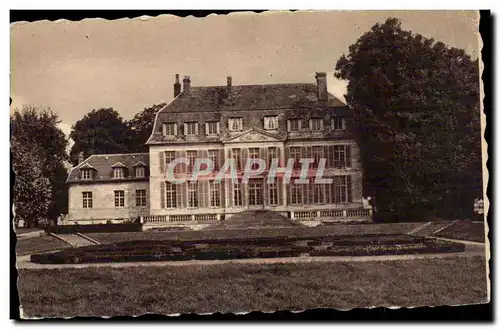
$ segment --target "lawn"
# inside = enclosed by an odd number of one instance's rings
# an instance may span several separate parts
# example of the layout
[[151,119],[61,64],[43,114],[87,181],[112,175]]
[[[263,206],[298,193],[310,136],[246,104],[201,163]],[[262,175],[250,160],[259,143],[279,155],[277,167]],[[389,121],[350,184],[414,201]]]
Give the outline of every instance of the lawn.
[[435,234],[436,236],[454,239],[475,241],[476,242],[485,242],[485,227],[483,222],[464,221],[460,221],[456,223]]
[[485,302],[487,298],[486,286],[485,261],[483,257],[463,255],[451,258],[443,258],[366,262],[263,264],[232,264],[150,267],[63,269],[39,270],[20,269],[18,286],[25,317],[99,316],[138,315],[148,312],[163,314],[198,312],[242,312],[256,310],[270,311],[281,310],[302,310],[321,307],[347,309],[355,307],[394,306],[452,305]]
[[18,239],[16,245],[16,255],[27,255],[37,253],[71,248],[72,246],[58,239],[48,235],[42,235],[42,236],[23,239]]
[[423,224],[421,223],[393,223],[389,224],[343,224],[329,225],[314,227],[288,227],[270,228],[248,229],[229,229],[213,230],[160,232],[156,231],[132,232],[102,233],[89,233],[88,236],[102,243],[113,243],[126,241],[143,240],[189,240],[212,239],[239,238],[267,237],[286,236],[314,236],[337,235],[378,234],[403,234]]

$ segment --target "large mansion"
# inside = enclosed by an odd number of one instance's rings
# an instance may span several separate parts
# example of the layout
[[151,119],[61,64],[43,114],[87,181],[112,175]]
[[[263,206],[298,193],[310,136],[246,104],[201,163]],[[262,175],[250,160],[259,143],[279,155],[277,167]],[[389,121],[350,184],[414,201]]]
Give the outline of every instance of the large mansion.
[[[182,87],[177,74],[174,86],[174,99],[157,113],[152,133],[147,143],[150,152],[137,154],[105,154],[93,155],[82,161],[70,171],[67,181],[69,185],[69,213],[63,224],[80,224],[113,223],[140,220],[149,228],[168,226],[194,225],[232,219],[233,215],[245,210],[273,210],[298,221],[369,221],[372,211],[364,208],[362,198],[362,176],[358,147],[346,128],[349,124],[349,108],[327,91],[326,73],[316,73],[316,83],[249,85],[233,85],[230,76],[224,86],[201,87],[191,86],[190,77],[184,77]],[[297,184],[302,167],[296,165],[300,159],[311,159],[307,172],[308,176],[323,168],[323,178],[330,178],[332,183],[318,183],[311,179],[308,184]],[[276,159],[280,167],[286,167],[289,159],[296,159],[289,180],[280,174],[271,184],[267,180],[272,159]],[[213,174],[196,180],[190,180],[197,159],[210,159],[213,164]],[[241,179],[250,168],[245,165],[247,159],[263,159],[268,165],[264,171],[250,177],[248,181]],[[177,166],[175,173],[189,179],[179,184],[166,179],[170,162],[180,158],[187,162]],[[237,177],[225,177],[220,181],[213,179],[229,158],[235,162]]]

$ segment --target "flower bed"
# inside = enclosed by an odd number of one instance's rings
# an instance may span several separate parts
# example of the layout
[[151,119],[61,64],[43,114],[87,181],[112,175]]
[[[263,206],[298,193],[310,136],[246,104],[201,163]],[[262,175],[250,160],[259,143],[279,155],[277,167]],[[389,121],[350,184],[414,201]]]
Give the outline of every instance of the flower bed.
[[70,249],[50,254],[32,255],[31,261],[39,263],[90,263],[99,262],[166,261],[189,260],[195,259],[200,260],[290,257],[296,257],[306,253],[312,256],[351,256],[447,252],[457,252],[465,250],[463,244],[439,241],[431,238],[416,237],[403,235],[368,235],[364,236],[341,236],[317,238],[282,237],[242,239],[226,239],[187,241],[132,241],[115,244],[88,246]]

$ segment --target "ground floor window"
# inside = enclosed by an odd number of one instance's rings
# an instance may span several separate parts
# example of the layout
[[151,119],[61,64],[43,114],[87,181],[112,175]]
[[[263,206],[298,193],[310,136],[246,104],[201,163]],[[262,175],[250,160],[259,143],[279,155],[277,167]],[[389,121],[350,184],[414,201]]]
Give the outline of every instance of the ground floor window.
[[210,206],[213,207],[220,207],[220,183],[218,183],[214,181],[210,181],[209,183],[210,193]]
[[139,207],[144,207],[147,205],[146,190],[144,189],[140,190],[136,190],[136,206]]
[[83,209],[84,208],[91,208],[93,207],[93,203],[92,192],[82,192]]
[[176,208],[176,186],[170,182],[166,182],[165,184],[166,208]]
[[294,184],[296,183],[292,181],[291,185],[290,183],[291,195],[291,204],[295,205],[302,204],[303,202],[303,193],[302,184]]
[[314,187],[314,203],[319,204],[325,203],[325,185],[323,184],[315,184]]
[[198,183],[196,182],[188,182],[188,207],[190,208],[194,208],[198,207]]
[[236,206],[242,206],[242,197],[241,184],[238,180],[237,182],[233,183],[233,205]]
[[350,201],[352,197],[351,178],[350,176],[336,176],[334,179],[334,202],[337,203],[345,203],[350,202]]
[[249,205],[262,205],[262,180],[250,180],[248,185],[249,191],[249,197],[248,202],[249,200]]
[[273,184],[268,184],[269,196],[269,204],[272,205],[278,205],[278,191],[276,183],[271,183]]
[[114,191],[114,199],[115,207],[120,208],[125,206],[125,194],[123,190],[116,190],[118,191]]

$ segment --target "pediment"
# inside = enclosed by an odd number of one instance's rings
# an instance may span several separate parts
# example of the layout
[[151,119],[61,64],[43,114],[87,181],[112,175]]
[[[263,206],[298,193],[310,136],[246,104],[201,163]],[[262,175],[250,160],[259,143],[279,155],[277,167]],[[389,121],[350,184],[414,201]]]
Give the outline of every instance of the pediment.
[[253,142],[277,142],[283,140],[276,134],[270,133],[266,131],[262,130],[258,130],[254,128],[246,131],[234,136],[229,137],[224,140],[225,143]]

